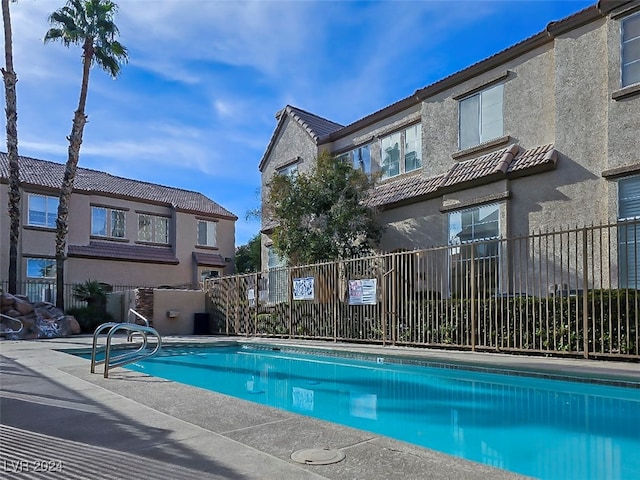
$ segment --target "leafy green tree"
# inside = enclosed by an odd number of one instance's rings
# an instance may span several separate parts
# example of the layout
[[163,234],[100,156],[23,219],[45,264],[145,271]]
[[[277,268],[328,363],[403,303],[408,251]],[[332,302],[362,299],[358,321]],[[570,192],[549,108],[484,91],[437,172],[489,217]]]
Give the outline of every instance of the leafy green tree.
[[261,269],[261,235],[257,234],[249,240],[248,244],[237,247],[235,256],[236,268],[235,266],[236,273],[247,273],[256,272]]
[[8,280],[8,292],[12,294],[17,293],[17,257],[20,228],[20,206],[21,196],[20,192],[17,123],[17,101],[16,88],[17,78],[13,65],[12,30],[9,4],[9,0],[2,0],[2,9],[4,32],[5,60],[5,66],[2,70],[5,88],[6,111],[6,131],[7,153],[9,168],[9,192],[8,209],[10,221],[9,263]]
[[275,250],[295,265],[356,257],[372,253],[374,247],[379,244],[383,228],[376,220],[376,210],[366,205],[366,197],[373,187],[373,180],[362,171],[353,169],[351,165],[325,152],[319,156],[313,170],[308,173],[299,172],[291,176],[276,175],[269,184],[267,210],[278,224],[272,236]]
[[51,26],[44,38],[45,43],[52,41],[61,41],[65,46],[80,45],[83,51],[82,60],[83,72],[78,107],[74,114],[71,133],[68,138],[69,142],[68,155],[60,195],[56,225],[56,277],[57,293],[56,304],[59,309],[64,309],[64,263],[66,259],[66,243],[68,231],[68,221],[69,205],[77,169],[84,128],[87,121],[85,110],[91,67],[96,64],[109,74],[112,78],[116,78],[120,72],[121,64],[128,60],[127,49],[115,39],[120,34],[113,20],[118,6],[110,0],[68,0],[67,4],[50,15],[49,20]]

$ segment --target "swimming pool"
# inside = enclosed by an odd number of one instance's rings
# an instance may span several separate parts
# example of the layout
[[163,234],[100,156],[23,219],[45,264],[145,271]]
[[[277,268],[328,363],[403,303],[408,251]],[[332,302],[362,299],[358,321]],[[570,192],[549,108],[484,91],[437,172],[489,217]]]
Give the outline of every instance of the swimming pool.
[[369,431],[449,454],[542,479],[627,479],[640,477],[640,389],[501,374],[452,368],[393,363],[392,357],[350,358],[325,355],[321,352],[306,353],[296,349],[247,346],[204,347],[186,346],[165,348],[160,355],[127,367],[147,374],[207,389],[270,406]]

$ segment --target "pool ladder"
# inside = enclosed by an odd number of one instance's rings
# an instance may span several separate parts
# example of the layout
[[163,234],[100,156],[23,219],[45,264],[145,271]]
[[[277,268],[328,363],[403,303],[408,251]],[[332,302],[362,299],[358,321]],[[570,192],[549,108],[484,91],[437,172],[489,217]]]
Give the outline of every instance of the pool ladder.
[[[0,336],[15,335],[21,333],[24,327],[23,323],[20,319],[16,318],[0,313],[0,318],[2,319],[11,321],[19,324],[18,330],[2,326],[0,326]],[[0,323],[1,325],[1,320]]]
[[[149,326],[149,321],[133,309],[129,309],[127,321],[122,323],[116,322],[110,322],[102,324],[96,328],[93,337],[93,342],[91,358],[91,373],[95,373],[96,367],[98,365],[104,364],[104,378],[108,378],[109,369],[125,365],[153,356],[161,349],[162,341],[160,334],[153,328]],[[112,348],[111,341],[114,334],[119,331],[126,331],[129,343],[133,340],[134,335],[139,335],[142,341],[134,351],[128,350],[124,353],[118,355],[112,356]],[[98,346],[98,335],[108,329],[104,351],[104,360],[97,360]],[[152,348],[148,346],[148,335],[153,335],[156,339],[155,346]],[[136,323],[138,320],[143,320],[144,326]],[[128,322],[132,315],[135,317],[132,322]]]

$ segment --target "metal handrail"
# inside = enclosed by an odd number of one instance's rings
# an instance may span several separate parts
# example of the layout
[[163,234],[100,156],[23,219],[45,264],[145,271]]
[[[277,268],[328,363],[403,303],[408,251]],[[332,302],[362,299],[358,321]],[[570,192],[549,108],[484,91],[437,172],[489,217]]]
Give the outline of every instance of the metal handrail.
[[[157,331],[151,327],[147,327],[123,323],[112,327],[107,334],[107,339],[104,363],[104,378],[108,378],[108,374],[109,368],[126,365],[141,359],[153,356],[160,350],[162,343],[161,337]],[[116,331],[125,329],[132,332],[142,333],[143,339],[142,346],[135,351],[120,355],[114,358],[112,364],[110,359],[111,351],[111,338]],[[147,333],[155,336],[157,340],[155,347],[152,351],[141,353],[146,350],[147,342]]]
[[[128,312],[128,320],[131,314],[133,314],[138,318],[144,321],[146,327],[150,327],[150,324],[148,319],[143,316],[133,309],[130,308]],[[136,324],[135,320],[134,322],[128,322]]]
[[[103,360],[96,360],[98,348],[97,344],[98,340],[98,335],[107,329],[111,329],[115,327],[124,325],[134,327],[136,326],[136,324],[113,322],[109,322],[100,325],[96,329],[93,336],[93,340],[91,362],[91,373],[95,373],[95,369],[96,365],[100,365],[106,362]],[[143,341],[139,347],[133,353],[141,352],[146,347],[147,343],[146,334],[142,333]],[[131,341],[130,335],[126,338]]]
[[0,330],[0,335],[15,334],[21,333],[24,327],[24,325],[22,321],[16,318],[3,314],[0,313],[0,317],[16,322],[20,324],[20,326],[18,330]]
[[[129,314],[133,313],[137,317],[143,320],[146,325],[140,325],[136,323],[125,322],[121,323],[115,322],[111,322],[105,323],[97,327],[93,336],[93,342],[91,358],[91,373],[95,373],[96,365],[104,364],[104,377],[108,379],[108,373],[109,369],[135,362],[135,361],[155,355],[161,349],[162,339],[158,332],[150,326],[148,320],[133,309],[129,309]],[[137,333],[142,337],[142,341],[137,349],[123,353],[111,358],[111,341],[114,334],[121,330],[127,330],[127,340],[131,341],[133,334]],[[98,342],[98,335],[108,329],[105,350],[105,358],[102,360],[97,360]],[[147,350],[148,342],[147,335],[152,335],[156,337],[157,341],[155,347],[151,350]]]

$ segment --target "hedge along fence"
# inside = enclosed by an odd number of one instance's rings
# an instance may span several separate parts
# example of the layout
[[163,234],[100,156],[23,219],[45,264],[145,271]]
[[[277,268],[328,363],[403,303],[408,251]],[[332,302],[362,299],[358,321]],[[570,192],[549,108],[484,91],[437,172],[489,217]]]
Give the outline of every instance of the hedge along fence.
[[[640,229],[640,223],[633,222],[536,234],[520,238],[497,239],[311,265],[278,268],[258,273],[217,278],[206,282],[209,304],[220,333],[301,338],[492,351],[640,359],[639,298],[640,274]],[[357,279],[377,282],[373,304],[350,305],[349,282]],[[294,300],[294,281],[302,278],[313,279],[313,292],[307,300]]]
[[380,304],[363,308],[355,305],[341,304],[337,310],[330,304],[309,304],[299,301],[258,308],[245,322],[223,324],[222,333],[271,337],[313,339],[400,345],[470,349],[499,352],[584,355],[586,351],[589,356],[640,358],[638,319],[640,312],[640,292],[633,290],[608,290],[591,292],[587,296],[587,326],[583,325],[583,296],[569,297],[555,296],[540,298],[495,298],[482,300],[476,305],[477,325],[475,334],[471,327],[472,302],[462,299],[414,302],[406,310],[410,317],[384,322]]

